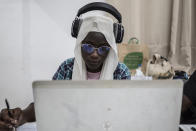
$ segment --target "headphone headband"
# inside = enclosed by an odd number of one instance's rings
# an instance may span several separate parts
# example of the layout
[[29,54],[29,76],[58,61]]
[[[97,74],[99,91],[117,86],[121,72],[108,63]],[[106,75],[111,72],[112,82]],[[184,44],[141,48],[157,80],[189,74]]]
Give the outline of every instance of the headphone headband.
[[100,2],[94,2],[89,4],[88,4],[79,9],[79,10],[75,19],[72,24],[71,33],[72,36],[76,38],[77,38],[79,30],[83,20],[82,18],[79,18],[80,15],[85,13],[89,11],[95,10],[99,10],[107,12],[113,15],[118,21],[118,23],[113,22],[113,29],[114,35],[116,42],[117,43],[121,43],[123,39],[124,33],[124,28],[122,24],[120,23],[122,23],[122,19],[121,15],[118,10],[111,5],[106,3]]
[[122,22],[122,18],[120,12],[119,14],[118,10],[116,10],[113,6],[106,3],[98,2],[95,2],[88,4],[81,8],[79,10],[77,14],[78,18],[81,14],[87,13],[86,12],[94,10],[98,10],[105,11],[113,15],[118,21],[120,23]]

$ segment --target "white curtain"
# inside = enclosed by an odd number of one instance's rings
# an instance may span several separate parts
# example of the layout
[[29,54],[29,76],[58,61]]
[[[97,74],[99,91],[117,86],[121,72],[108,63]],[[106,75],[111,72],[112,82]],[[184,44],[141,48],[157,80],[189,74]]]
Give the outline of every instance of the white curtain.
[[196,70],[196,0],[105,0],[110,4],[114,6],[121,12],[123,24],[125,28],[125,32],[124,43],[128,42],[129,38],[133,37],[137,37],[141,43],[147,44],[149,46],[151,55],[155,53],[158,53],[168,58],[176,70],[182,70],[190,73],[194,70]]

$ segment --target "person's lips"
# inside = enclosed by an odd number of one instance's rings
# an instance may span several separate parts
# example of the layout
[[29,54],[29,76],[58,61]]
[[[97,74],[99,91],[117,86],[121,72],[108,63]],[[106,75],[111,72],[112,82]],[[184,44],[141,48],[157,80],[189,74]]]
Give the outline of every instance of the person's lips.
[[91,64],[98,64],[100,62],[98,61],[90,61]]

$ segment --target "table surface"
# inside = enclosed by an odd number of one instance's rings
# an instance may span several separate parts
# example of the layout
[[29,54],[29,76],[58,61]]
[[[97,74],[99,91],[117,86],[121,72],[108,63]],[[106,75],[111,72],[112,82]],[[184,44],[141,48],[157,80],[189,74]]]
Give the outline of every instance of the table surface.
[[[37,131],[36,127],[36,123],[34,122],[32,123],[27,123],[23,125],[18,128],[17,127],[17,131]],[[184,131],[195,131],[190,128],[192,127],[196,128],[196,124],[194,125],[180,125],[181,129]]]
[[36,127],[36,123],[34,122],[32,123],[27,123],[17,128],[17,131],[37,131]]

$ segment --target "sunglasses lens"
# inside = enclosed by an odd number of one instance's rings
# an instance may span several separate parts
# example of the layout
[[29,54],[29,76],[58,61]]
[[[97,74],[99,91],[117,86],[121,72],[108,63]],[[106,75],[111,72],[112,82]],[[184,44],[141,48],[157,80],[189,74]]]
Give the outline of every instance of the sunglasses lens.
[[82,44],[82,50],[90,54],[91,53],[95,50],[94,49],[92,45],[88,44]]
[[[93,53],[95,49],[92,45],[88,44],[82,44],[82,50],[89,54]],[[110,47],[106,46],[102,46],[96,49],[99,49],[97,50],[99,55],[104,55],[108,53],[110,49]]]
[[100,55],[104,55],[108,53],[110,49],[111,48],[107,46],[103,46],[98,48],[98,52]]

